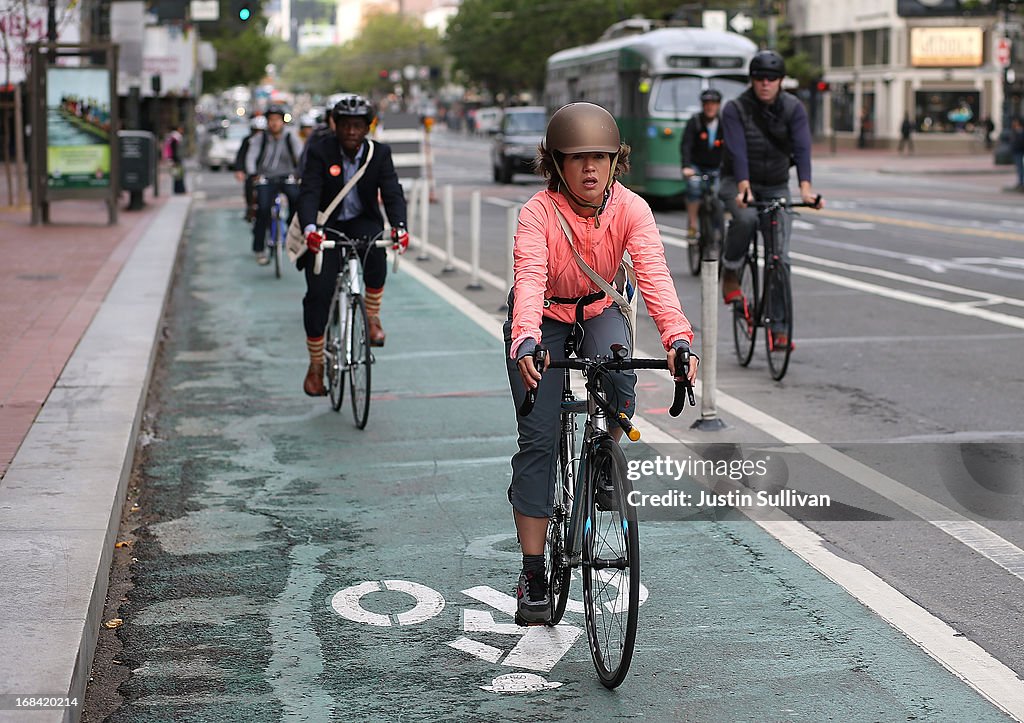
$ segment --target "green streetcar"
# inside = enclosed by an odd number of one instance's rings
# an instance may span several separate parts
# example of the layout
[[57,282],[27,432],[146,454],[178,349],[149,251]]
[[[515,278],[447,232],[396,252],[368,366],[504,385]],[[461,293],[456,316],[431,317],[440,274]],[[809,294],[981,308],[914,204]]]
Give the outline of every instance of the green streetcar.
[[571,101],[586,100],[606,107],[617,120],[624,141],[631,146],[631,171],[621,179],[631,189],[648,197],[679,198],[684,191],[679,146],[682,132],[688,119],[700,109],[699,95],[702,89],[712,86],[722,93],[724,102],[739,95],[747,86],[747,65],[758,47],[742,35],[699,28],[652,28],[652,21],[635,19],[613,25],[596,43],[563,50],[550,56],[547,62],[545,98],[549,113]]

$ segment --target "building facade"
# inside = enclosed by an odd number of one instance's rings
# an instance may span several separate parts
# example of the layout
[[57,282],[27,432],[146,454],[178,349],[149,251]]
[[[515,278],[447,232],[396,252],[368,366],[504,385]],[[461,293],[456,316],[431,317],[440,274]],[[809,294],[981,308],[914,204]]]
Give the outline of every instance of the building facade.
[[987,118],[993,120],[996,138],[1004,124],[1004,97],[1009,99],[1012,113],[1021,114],[1022,82],[1012,66],[1021,64],[1020,37],[1010,58],[1010,73],[1002,66],[1001,39],[1019,34],[1019,28],[995,2],[981,3],[970,9],[953,0],[789,0],[787,12],[797,48],[806,51],[814,63],[821,67],[828,91],[811,94],[816,135],[833,137],[842,145],[888,146],[897,144],[904,116],[913,123],[915,144],[928,150],[958,152],[977,150],[982,146]]

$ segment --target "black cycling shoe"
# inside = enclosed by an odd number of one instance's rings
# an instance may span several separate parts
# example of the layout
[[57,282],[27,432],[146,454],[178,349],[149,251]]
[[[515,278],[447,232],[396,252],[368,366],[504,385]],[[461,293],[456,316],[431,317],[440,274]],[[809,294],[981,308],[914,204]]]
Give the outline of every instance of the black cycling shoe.
[[517,609],[515,616],[515,622],[520,625],[541,624],[549,623],[551,616],[551,606],[547,591],[546,575],[543,570],[535,571],[523,571],[520,575],[516,589]]
[[599,510],[607,512],[618,511],[618,503],[616,489],[608,482],[598,487],[595,493],[595,500]]

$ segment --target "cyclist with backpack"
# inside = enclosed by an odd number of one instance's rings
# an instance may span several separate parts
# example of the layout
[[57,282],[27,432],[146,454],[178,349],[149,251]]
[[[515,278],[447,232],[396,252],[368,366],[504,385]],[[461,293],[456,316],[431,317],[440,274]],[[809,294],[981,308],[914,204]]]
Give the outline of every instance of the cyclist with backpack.
[[[688,351],[694,335],[681,307],[665,259],[663,244],[651,209],[646,202],[615,179],[629,168],[629,146],[621,143],[617,122],[607,110],[593,103],[579,102],[565,105],[551,116],[534,165],[547,181],[547,188],[535,194],[522,208],[514,243],[514,285],[509,296],[509,316],[503,327],[506,363],[513,399],[518,408],[529,389],[538,389],[535,404],[530,416],[517,416],[519,450],[512,458],[512,478],[508,493],[524,560],[516,591],[519,619],[531,623],[546,623],[550,610],[544,563],[545,538],[552,509],[563,375],[542,373],[534,365],[534,349],[542,341],[551,359],[564,359],[570,338],[581,356],[609,355],[612,343],[623,344],[633,352],[632,330],[620,302],[622,292],[611,287],[628,251],[636,272],[636,281],[656,326],[671,370],[678,352]],[[608,396],[617,402],[618,411],[632,417],[634,410],[636,372],[613,372]],[[691,355],[688,378],[695,379],[698,359]],[[623,432],[617,427],[612,433],[617,440]]]
[[[772,50],[762,50],[755,54],[749,65],[750,87],[739,96],[725,104],[722,114],[722,123],[725,139],[720,196],[732,218],[726,233],[722,263],[722,290],[725,303],[744,302],[737,272],[758,225],[759,213],[747,205],[750,200],[790,199],[789,185],[790,167],[796,165],[801,199],[811,205],[818,200],[811,183],[811,137],[807,114],[801,102],[792,94],[782,91],[782,81],[786,71],[783,56]],[[788,269],[791,215],[783,212],[778,236],[780,257]],[[774,338],[775,348],[789,346],[792,342],[780,331]]]
[[691,117],[684,130],[680,148],[683,176],[687,183],[686,201],[689,225],[689,239],[691,244],[696,242],[698,225],[698,211],[700,204],[702,175],[718,175],[724,149],[724,142],[719,115],[722,97],[718,90],[707,88],[700,95],[702,112]]
[[265,265],[271,261],[266,251],[266,236],[270,221],[271,211],[277,192],[282,192],[288,197],[289,213],[289,224],[297,206],[299,190],[296,184],[298,163],[302,150],[302,143],[285,125],[285,111],[280,105],[270,105],[265,114],[267,126],[265,131],[251,140],[246,158],[244,173],[251,177],[264,177],[266,182],[255,185],[257,208],[253,236],[253,250],[258,264]]

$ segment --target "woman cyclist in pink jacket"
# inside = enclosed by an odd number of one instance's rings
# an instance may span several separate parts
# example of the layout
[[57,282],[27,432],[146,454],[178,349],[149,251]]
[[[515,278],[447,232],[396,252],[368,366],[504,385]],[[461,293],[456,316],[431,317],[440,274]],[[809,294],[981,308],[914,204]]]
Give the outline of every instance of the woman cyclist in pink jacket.
[[[694,338],[674,288],[655,220],[647,203],[614,179],[628,169],[629,146],[622,144],[614,117],[599,105],[579,101],[562,107],[551,117],[535,164],[548,183],[547,188],[534,195],[522,208],[514,245],[514,285],[509,297],[509,317],[504,326],[507,368],[514,402],[520,404],[528,389],[539,389],[531,415],[517,418],[519,451],[512,458],[512,480],[508,493],[523,554],[523,569],[516,589],[519,618],[528,623],[548,622],[549,605],[544,566],[544,549],[548,520],[551,513],[563,375],[542,375],[535,367],[532,352],[542,341],[551,359],[564,359],[569,338],[579,356],[607,355],[612,344],[632,345],[628,324],[620,311],[579,266],[559,217],[564,218],[581,259],[609,283],[615,278],[626,250],[630,255],[644,301],[658,329],[672,370],[677,351],[688,349]],[[615,372],[610,398],[619,401],[619,411],[633,416],[635,372]],[[695,380],[698,359],[691,355],[688,378]]]

